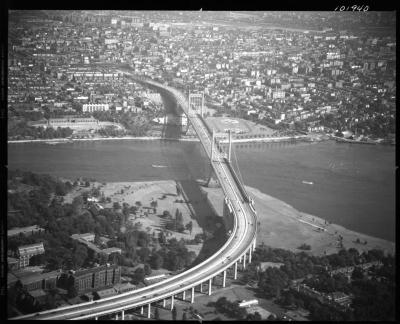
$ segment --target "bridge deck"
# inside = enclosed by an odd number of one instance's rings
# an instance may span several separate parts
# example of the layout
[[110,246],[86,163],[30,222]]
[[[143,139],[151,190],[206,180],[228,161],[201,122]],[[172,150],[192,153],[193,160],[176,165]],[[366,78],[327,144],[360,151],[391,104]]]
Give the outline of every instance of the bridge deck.
[[[234,227],[230,236],[222,248],[208,259],[178,275],[144,288],[92,302],[51,310],[44,312],[17,317],[12,319],[86,319],[113,313],[146,305],[174,295],[187,290],[212,278],[234,264],[251,246],[256,234],[256,217],[246,202],[242,201],[240,191],[227,166],[223,161],[218,150],[214,147],[212,166],[225,194],[230,200],[234,209]],[[199,117],[187,115],[199,137],[206,152],[210,157],[211,151],[211,139]],[[188,115],[188,104],[186,98],[177,90],[152,81],[146,80],[148,83],[168,91],[175,96],[184,111]]]

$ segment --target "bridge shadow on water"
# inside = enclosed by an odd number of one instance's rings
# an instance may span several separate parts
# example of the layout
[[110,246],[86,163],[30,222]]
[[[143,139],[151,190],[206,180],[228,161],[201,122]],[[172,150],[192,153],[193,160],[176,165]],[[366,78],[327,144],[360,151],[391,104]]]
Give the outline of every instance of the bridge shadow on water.
[[[192,267],[204,260],[215,252],[225,243],[227,238],[221,217],[220,219],[201,190],[197,179],[201,178],[205,180],[209,175],[211,170],[211,166],[207,156],[201,144],[197,142],[185,143],[181,143],[181,148],[177,154],[176,149],[173,153],[169,149],[168,140],[162,147],[163,162],[168,166],[169,177],[177,182],[182,188],[191,207],[192,214],[191,216],[205,232],[213,233],[214,235],[205,240],[198,256],[194,261]],[[182,112],[180,107],[177,107],[175,99],[161,92],[166,113],[177,116]],[[179,139],[183,136],[181,126],[170,124],[166,124],[163,128],[163,138]],[[218,229],[216,225],[218,223],[222,224]]]

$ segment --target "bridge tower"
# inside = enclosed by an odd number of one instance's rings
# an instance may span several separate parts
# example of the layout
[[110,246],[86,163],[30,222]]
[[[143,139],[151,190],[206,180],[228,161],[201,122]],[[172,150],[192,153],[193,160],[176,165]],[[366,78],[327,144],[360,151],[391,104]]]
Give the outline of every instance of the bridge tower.
[[190,116],[194,116],[199,113],[200,113],[201,117],[203,117],[204,111],[204,92],[198,93],[191,93],[189,92],[188,100],[189,102],[189,114]]
[[228,154],[228,161],[230,164],[231,160],[231,156],[232,144],[232,140],[231,129],[229,129],[229,139]]
[[[218,182],[218,180],[214,179],[213,176],[213,171],[212,166],[210,172],[206,185],[208,187],[216,187]],[[212,136],[211,149],[210,160],[210,164],[212,164],[214,158],[215,142],[215,133],[213,128],[212,130]]]

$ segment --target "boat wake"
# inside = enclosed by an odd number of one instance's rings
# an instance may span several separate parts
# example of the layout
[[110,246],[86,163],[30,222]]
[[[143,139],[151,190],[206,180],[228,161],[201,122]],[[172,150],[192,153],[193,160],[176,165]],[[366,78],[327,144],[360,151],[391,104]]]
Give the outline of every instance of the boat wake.
[[152,167],[155,168],[165,168],[168,166],[162,165],[158,165],[152,164]]

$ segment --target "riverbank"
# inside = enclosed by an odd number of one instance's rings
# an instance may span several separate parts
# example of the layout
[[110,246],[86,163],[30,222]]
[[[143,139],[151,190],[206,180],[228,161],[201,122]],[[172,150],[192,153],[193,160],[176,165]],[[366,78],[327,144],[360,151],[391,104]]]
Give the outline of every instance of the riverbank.
[[140,137],[126,136],[124,137],[104,137],[82,138],[77,138],[71,139],[67,138],[47,139],[23,140],[8,140],[8,144],[23,143],[42,143],[53,144],[70,143],[84,141],[97,141],[118,140],[137,140],[146,141],[155,140],[178,141],[199,142],[199,138],[182,138],[178,139],[174,138],[167,138],[159,136],[157,137],[148,136]]
[[[266,194],[255,188],[245,186],[247,190],[254,199],[259,223],[259,230],[257,236],[257,245],[263,244],[276,248],[280,248],[298,252],[303,251],[297,248],[304,243],[311,247],[310,253],[314,255],[320,255],[337,253],[341,249],[338,238],[342,237],[343,249],[355,248],[361,252],[373,249],[379,249],[395,255],[395,243],[351,230],[339,225],[327,222],[319,217],[301,212],[285,202]],[[112,201],[101,205],[111,208],[116,201],[121,205],[125,202],[132,206],[140,201],[140,206],[137,215],[128,217],[133,226],[137,222],[150,233],[160,231],[165,221],[159,215],[166,210],[174,216],[177,208],[182,212],[184,223],[193,222],[192,234],[187,231],[180,233],[167,230],[168,234],[177,239],[194,239],[195,235],[201,233],[205,230],[210,231],[209,225],[206,221],[208,213],[205,208],[199,209],[204,202],[191,201],[191,205],[195,206],[198,215],[194,215],[187,201],[182,200],[183,196],[177,196],[176,182],[172,180],[165,181],[117,182],[94,183],[93,187],[98,187],[105,197],[110,197]],[[221,217],[223,213],[223,201],[224,195],[221,188],[210,188],[201,186],[201,191],[206,192],[210,203],[215,213]],[[82,188],[67,195],[64,200],[67,204],[72,202],[73,198],[89,188]],[[203,246],[202,244],[188,246],[188,249],[194,252],[198,255]],[[157,201],[157,212],[154,214],[145,212],[151,207],[151,201]],[[208,247],[209,253],[213,253],[213,247]],[[184,189],[188,186],[184,185]]]
[[360,144],[376,145],[378,144],[391,145],[395,145],[395,142],[388,142],[388,141],[384,139],[370,140],[359,140],[349,139],[341,137],[333,136],[335,135],[330,135],[330,137],[340,143]]
[[[141,137],[127,136],[122,137],[104,137],[82,138],[73,138],[75,139],[67,138],[45,139],[19,140],[8,140],[8,144],[25,143],[40,143],[53,144],[70,143],[84,141],[96,141],[119,140],[134,140],[145,141],[158,140],[173,141],[196,142],[201,141],[196,137],[169,138],[158,136],[145,136]],[[319,141],[324,140],[319,137],[306,135],[296,136],[267,137],[257,138],[235,139],[232,140],[233,143],[257,143],[278,142],[293,141],[291,140]],[[223,144],[228,143],[228,140],[220,140],[220,143]]]
[[[380,249],[386,252],[394,255],[395,251],[395,243],[368,235],[350,230],[342,226],[327,222],[323,219],[319,217],[300,212],[288,204],[284,202],[266,194],[255,188],[245,187],[254,199],[258,218],[260,223],[257,238],[257,245],[264,243],[266,245],[276,248],[280,248],[298,252],[303,251],[297,248],[304,243],[311,246],[310,254],[320,255],[337,253],[341,248],[339,245],[339,237],[342,237],[343,249],[355,248],[361,252],[373,249]],[[223,194],[220,188],[202,188],[208,193],[208,197],[218,213],[222,216],[223,200]],[[357,243],[357,239],[362,243]]]
[[[311,141],[318,140],[313,137],[306,135],[302,135],[300,136],[292,136],[264,137],[244,138],[232,139],[232,143],[260,143],[277,142],[298,141]],[[230,141],[227,139],[223,139],[225,140],[221,140],[218,142],[222,144],[226,144]]]

